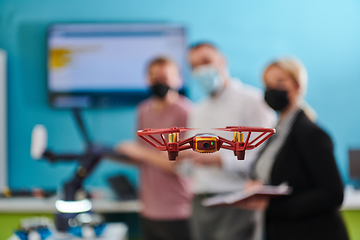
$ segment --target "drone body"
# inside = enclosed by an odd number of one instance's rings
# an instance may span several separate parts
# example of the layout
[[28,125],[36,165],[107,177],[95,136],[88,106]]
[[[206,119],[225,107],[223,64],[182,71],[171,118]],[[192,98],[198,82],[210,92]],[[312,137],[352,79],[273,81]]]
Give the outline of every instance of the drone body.
[[[250,150],[255,148],[264,142],[275,133],[275,129],[271,128],[243,127],[233,127],[219,128],[218,130],[234,132],[234,140],[229,140],[221,137],[214,134],[206,133],[197,134],[180,142],[179,137],[179,133],[191,130],[190,128],[176,127],[166,129],[149,129],[139,130],[137,133],[138,136],[156,148],[162,151],[168,151],[169,160],[176,160],[179,151],[190,149],[199,153],[213,153],[220,150],[222,148],[233,151],[238,160],[243,160],[245,157],[245,151]],[[251,140],[250,139],[252,131],[261,134]],[[153,135],[157,134],[161,136],[162,142],[156,139]],[[169,134],[167,142],[163,134]],[[244,142],[244,132],[248,133],[245,141]]]
[[220,140],[218,136],[214,134],[196,134],[193,139],[193,150],[200,153],[212,153],[218,151],[220,148]]

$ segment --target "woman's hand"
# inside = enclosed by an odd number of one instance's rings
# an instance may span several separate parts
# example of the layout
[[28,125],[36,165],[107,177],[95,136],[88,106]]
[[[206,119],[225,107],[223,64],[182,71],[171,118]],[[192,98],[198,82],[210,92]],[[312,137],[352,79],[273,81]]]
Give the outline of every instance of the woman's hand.
[[[268,206],[269,202],[269,197],[263,196],[253,196],[233,204],[236,207],[251,210],[261,211],[265,210]],[[264,184],[260,181],[259,181],[250,180],[245,183],[244,187],[244,191],[249,193],[257,190],[263,186]]]
[[268,206],[269,202],[269,197],[261,196],[253,196],[236,203],[234,203],[234,207],[246,209],[250,210],[261,211],[265,210]]
[[174,174],[176,174],[176,161],[169,161],[168,156],[166,152],[161,151],[147,147],[135,142],[124,142],[118,145],[114,148],[119,152],[129,157],[134,163],[141,164],[143,163],[150,164],[167,172]]
[[250,191],[254,191],[257,190],[263,186],[265,184],[261,181],[257,180],[248,180],[244,185],[244,190],[248,192]]

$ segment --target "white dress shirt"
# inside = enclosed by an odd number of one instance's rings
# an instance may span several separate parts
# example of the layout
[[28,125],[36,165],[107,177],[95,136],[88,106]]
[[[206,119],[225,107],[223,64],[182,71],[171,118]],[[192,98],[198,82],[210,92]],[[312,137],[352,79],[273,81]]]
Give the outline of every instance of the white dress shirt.
[[[197,128],[195,131],[188,131],[188,137],[197,133],[212,133],[228,139],[233,140],[233,133],[215,130],[212,128],[223,128],[227,126],[243,126],[266,127],[274,127],[276,123],[276,113],[265,103],[263,92],[257,88],[247,85],[236,79],[230,79],[224,90],[214,97],[209,97],[200,102],[195,108],[189,118],[188,127]],[[240,190],[244,182],[249,176],[250,167],[256,156],[261,146],[253,150],[246,151],[245,156],[245,160],[238,160],[234,155],[233,151],[222,149],[216,154],[220,154],[222,164],[222,168],[211,166],[193,166],[191,174],[193,178],[193,191],[195,194],[208,193],[219,193]],[[257,136],[253,133],[252,136]]]

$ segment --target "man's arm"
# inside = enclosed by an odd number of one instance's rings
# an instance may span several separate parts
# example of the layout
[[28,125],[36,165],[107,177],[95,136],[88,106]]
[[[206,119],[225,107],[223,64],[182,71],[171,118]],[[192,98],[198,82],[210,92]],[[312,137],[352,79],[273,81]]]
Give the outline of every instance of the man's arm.
[[126,155],[135,163],[141,164],[142,163],[150,164],[164,171],[171,173],[176,174],[176,162],[172,161],[169,161],[168,157],[166,152],[159,151],[154,149],[151,149],[140,144],[135,142],[128,142],[120,144],[116,147],[116,151],[125,155]]

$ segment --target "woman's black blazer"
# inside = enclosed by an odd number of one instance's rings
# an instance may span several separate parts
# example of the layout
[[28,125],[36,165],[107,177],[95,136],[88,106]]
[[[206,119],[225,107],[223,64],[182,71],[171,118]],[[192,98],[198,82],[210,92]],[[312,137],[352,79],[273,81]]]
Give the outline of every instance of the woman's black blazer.
[[266,230],[267,240],[309,240],[313,239],[320,240],[344,240],[348,239],[347,233],[340,215],[339,210],[343,200],[343,186],[335,160],[333,153],[333,145],[329,136],[320,128],[314,123],[307,118],[302,110],[297,115],[291,130],[285,143],[276,158],[271,173],[270,185],[276,185],[286,182],[294,189],[291,195],[284,197],[275,198],[270,201],[266,214]]

